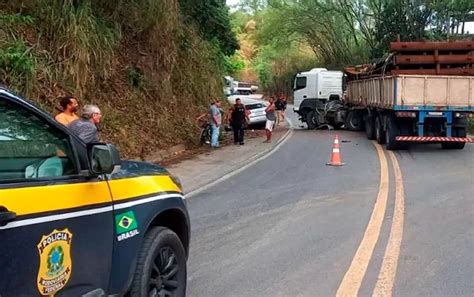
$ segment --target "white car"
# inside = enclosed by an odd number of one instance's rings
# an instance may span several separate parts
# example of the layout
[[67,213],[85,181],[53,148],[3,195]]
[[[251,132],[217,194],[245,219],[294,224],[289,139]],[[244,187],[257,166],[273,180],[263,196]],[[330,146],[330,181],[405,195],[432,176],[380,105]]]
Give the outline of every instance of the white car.
[[250,111],[249,118],[249,125],[263,123],[267,122],[266,121],[266,114],[265,110],[267,106],[265,103],[256,101],[254,103],[250,103],[244,104],[246,109],[246,110]]
[[230,104],[235,104],[235,99],[240,98],[246,109],[250,112],[249,117],[249,125],[265,123],[266,121],[266,114],[265,110],[268,105],[268,101],[251,99],[245,96],[232,96],[227,98]]

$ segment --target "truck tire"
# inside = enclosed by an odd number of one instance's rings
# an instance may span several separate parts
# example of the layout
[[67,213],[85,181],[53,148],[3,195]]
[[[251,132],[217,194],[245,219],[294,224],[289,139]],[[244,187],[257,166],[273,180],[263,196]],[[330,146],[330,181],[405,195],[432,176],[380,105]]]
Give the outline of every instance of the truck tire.
[[353,111],[349,111],[346,116],[345,123],[346,128],[351,131],[362,131],[363,129],[363,121],[362,117],[359,112]]
[[375,138],[375,126],[374,117],[370,116],[367,115],[365,118],[365,129],[367,137],[370,140],[374,140]]
[[315,112],[313,111],[309,111],[306,115],[306,121],[308,129],[308,130],[312,130],[316,128],[317,126],[316,120],[315,117]]
[[173,296],[184,297],[186,293],[187,272],[186,271],[186,258],[183,246],[178,236],[170,229],[163,227],[154,227],[146,233],[138,258],[130,292],[130,296],[138,297],[153,296]]
[[383,129],[382,121],[381,116],[377,116],[375,120],[375,134],[377,143],[381,144],[385,144],[385,132]]
[[388,117],[387,127],[385,135],[386,145],[387,150],[397,150],[399,147],[398,141],[397,143],[396,138],[399,134],[399,130],[395,122],[395,119],[391,116]]
[[[465,146],[465,142],[442,142],[441,145],[443,149],[456,149],[460,150],[464,148]],[[459,137],[464,138],[467,136],[466,129],[465,127],[453,127],[453,136],[455,137]]]

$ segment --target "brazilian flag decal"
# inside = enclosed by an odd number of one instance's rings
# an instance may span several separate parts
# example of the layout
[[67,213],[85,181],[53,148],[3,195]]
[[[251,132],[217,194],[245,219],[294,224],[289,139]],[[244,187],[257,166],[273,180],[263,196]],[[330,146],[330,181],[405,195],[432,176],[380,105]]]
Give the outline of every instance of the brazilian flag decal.
[[138,225],[133,211],[128,211],[128,212],[120,214],[115,216],[116,230],[116,234],[121,234],[138,228]]

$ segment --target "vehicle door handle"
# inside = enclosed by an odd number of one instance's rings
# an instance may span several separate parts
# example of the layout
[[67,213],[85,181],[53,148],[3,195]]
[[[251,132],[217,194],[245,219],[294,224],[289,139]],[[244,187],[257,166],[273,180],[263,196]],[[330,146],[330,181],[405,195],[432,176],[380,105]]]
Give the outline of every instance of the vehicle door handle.
[[0,214],[0,226],[4,226],[9,222],[15,219],[16,218],[16,214],[15,212],[5,211],[1,211]]

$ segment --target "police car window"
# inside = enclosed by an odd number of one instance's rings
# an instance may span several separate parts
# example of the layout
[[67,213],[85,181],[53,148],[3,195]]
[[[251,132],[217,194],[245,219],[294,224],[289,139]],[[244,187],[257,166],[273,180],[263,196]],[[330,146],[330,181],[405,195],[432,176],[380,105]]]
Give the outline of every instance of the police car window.
[[65,133],[41,119],[34,114],[27,110],[9,102],[0,99],[0,180],[16,180],[44,178],[52,178],[76,174],[77,172],[73,159],[68,137]]

